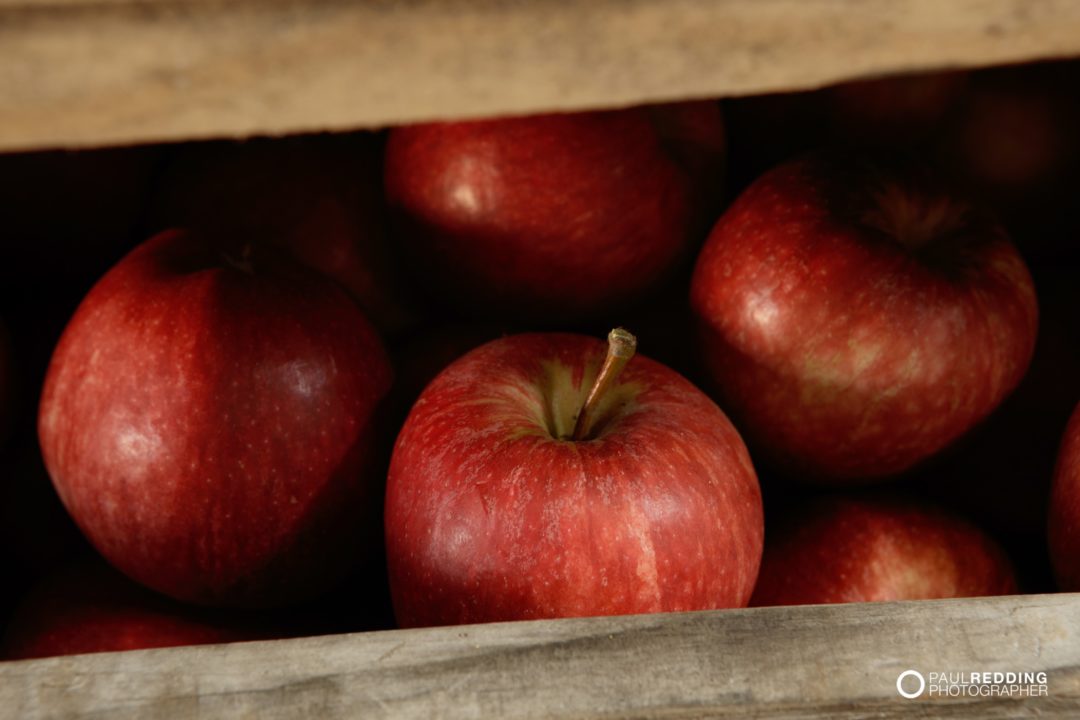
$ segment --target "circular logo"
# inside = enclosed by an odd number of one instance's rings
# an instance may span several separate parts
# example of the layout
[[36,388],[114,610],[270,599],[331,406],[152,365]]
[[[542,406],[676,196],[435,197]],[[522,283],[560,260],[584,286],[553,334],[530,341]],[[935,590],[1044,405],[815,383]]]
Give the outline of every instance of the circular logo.
[[[896,687],[899,694],[905,698],[912,699],[919,697],[924,692],[926,684],[924,677],[917,671],[912,668],[901,673],[898,677],[896,683]],[[904,680],[909,677],[915,677],[918,681],[918,688],[913,692],[905,691],[903,684]]]

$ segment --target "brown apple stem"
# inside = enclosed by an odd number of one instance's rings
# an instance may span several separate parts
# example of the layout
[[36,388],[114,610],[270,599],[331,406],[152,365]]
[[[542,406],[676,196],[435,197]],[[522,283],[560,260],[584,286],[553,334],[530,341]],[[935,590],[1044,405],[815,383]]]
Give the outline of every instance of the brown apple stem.
[[622,371],[635,353],[637,341],[635,336],[623,328],[615,328],[608,334],[608,351],[602,367],[578,415],[571,439],[577,441],[587,438],[592,425],[594,415],[603,397],[615,384]]

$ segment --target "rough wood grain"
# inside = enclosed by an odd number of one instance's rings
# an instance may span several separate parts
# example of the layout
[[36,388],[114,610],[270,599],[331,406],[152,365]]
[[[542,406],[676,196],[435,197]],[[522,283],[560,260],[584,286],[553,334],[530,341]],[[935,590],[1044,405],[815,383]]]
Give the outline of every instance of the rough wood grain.
[[[1080,595],[1065,594],[957,601],[806,607],[519,623],[325,637],[275,642],[95,655],[0,664],[0,714],[20,718],[261,718],[506,718],[658,717],[663,718],[951,718],[1080,718]],[[895,685],[899,673],[910,668],[923,671],[1048,671],[1049,697],[1018,700],[899,698]]]
[[0,148],[95,145],[188,138],[376,126],[414,120],[623,105],[645,101],[816,86],[843,78],[937,66],[979,65],[1080,53],[1080,3],[1069,0],[565,0],[0,0]]

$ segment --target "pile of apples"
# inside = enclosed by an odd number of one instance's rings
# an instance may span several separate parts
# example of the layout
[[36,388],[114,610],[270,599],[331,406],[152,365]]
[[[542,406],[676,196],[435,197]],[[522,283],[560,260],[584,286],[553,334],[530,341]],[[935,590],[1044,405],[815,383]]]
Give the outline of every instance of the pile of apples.
[[[1053,588],[1080,590],[1080,414],[1066,427],[1067,414],[1079,400],[1080,302],[1070,275],[1080,244],[1074,205],[1080,184],[1073,63],[880,79],[800,94],[401,127],[382,133],[251,140],[88,153],[0,156],[0,224],[13,229],[0,248],[10,333],[0,331],[0,433],[7,434],[4,547],[32,590],[11,609],[3,651],[9,658],[236,640],[386,626],[386,601],[400,627],[794,604],[983,596]],[[78,533],[52,503],[45,474]],[[57,187],[83,199],[69,213]]]

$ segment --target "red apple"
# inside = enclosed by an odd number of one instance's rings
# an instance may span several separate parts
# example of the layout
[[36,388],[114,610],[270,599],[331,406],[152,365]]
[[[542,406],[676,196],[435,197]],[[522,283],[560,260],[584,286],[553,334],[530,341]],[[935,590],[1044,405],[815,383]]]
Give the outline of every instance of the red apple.
[[1071,592],[1080,591],[1080,406],[1078,406],[1067,426],[1059,453],[1052,488],[1048,524],[1050,555],[1059,586],[1062,590]]
[[553,318],[593,317],[636,300],[662,282],[699,241],[717,199],[725,142],[719,106],[715,101],[611,111],[409,126],[392,130],[386,147],[385,190],[400,234],[424,279],[443,293],[440,301],[458,303],[475,313]]
[[[1075,281],[1073,265],[1060,267],[1060,277],[1034,267],[1040,305],[1039,331],[1034,355],[1028,373],[1009,398],[992,415],[943,458],[919,474],[926,492],[958,508],[1000,539],[1039,545],[1038,554],[1045,557],[1046,511],[1061,434],[1080,395],[1080,378],[1074,370],[1080,365],[1080,330],[1075,321],[1075,308],[1080,307],[1080,290]],[[1021,572],[1029,571],[1033,563],[1023,565]]]
[[39,432],[46,466],[65,505],[87,537],[111,563],[137,581],[178,599],[205,604],[272,605],[317,593],[339,577],[359,551],[377,486],[372,479],[376,407],[389,388],[391,372],[379,338],[353,302],[335,284],[264,246],[247,246],[228,255],[195,234],[167,231],[136,248],[92,289],[67,327],[55,351],[44,386],[39,415]]
[[894,498],[833,498],[802,505],[782,520],[771,520],[760,572],[751,603],[755,606],[931,599],[1012,594],[1017,588],[1009,559],[992,539],[967,521],[934,508]]
[[999,224],[932,184],[926,175],[848,156],[822,153],[798,159],[766,174],[737,199],[714,228],[698,260],[690,300],[701,325],[706,369],[740,428],[773,464],[801,477],[842,482],[894,475],[935,454],[989,414],[1019,382],[1030,362],[1036,334],[1037,306],[1032,281],[1026,266]]
[[268,632],[251,624],[178,605],[135,585],[104,565],[87,563],[69,567],[47,578],[32,589],[10,619],[4,639],[2,656],[6,659],[25,659],[77,654],[218,643],[269,638]]
[[255,238],[284,249],[300,261],[334,279],[353,296],[376,325],[386,332],[398,332],[413,322],[386,234],[381,185],[381,164],[376,138],[368,132],[351,135],[187,144],[177,149],[154,202],[154,231],[176,226],[228,238]]
[[685,379],[661,364],[636,356],[619,376],[631,335],[615,330],[606,361],[602,343],[580,335],[529,334],[504,337],[476,349],[444,370],[422,393],[398,437],[389,472],[385,515],[388,564],[395,615],[403,627],[555,617],[640,613],[743,606],[749,600],[764,540],[760,488],[741,438],[720,409]]

